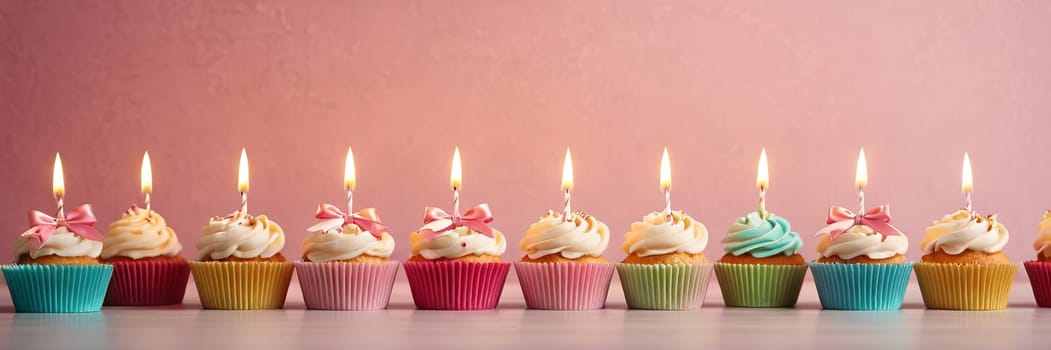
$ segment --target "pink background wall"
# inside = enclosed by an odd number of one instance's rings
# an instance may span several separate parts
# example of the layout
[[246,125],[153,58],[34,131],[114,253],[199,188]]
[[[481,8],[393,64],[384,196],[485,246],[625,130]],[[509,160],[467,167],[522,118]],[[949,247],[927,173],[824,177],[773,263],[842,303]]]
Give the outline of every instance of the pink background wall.
[[1051,124],[1051,4],[1039,1],[900,1],[844,6],[835,1],[811,1],[783,6],[762,2],[703,4],[693,1],[484,1],[224,2],[115,1],[85,2],[0,0],[0,194],[1,251],[9,251],[15,235],[26,228],[26,209],[51,209],[50,174],[54,151],[64,154],[69,204],[92,202],[103,227],[138,198],[138,170],[143,148],[152,151],[156,176],[154,204],[181,236],[189,258],[206,218],[234,211],[239,201],[235,187],[238,150],[245,145],[252,163],[251,211],[272,215],[288,232],[286,255],[296,257],[318,201],[340,202],[343,151],[352,144],[358,157],[358,206],[375,206],[396,233],[399,260],[408,256],[407,234],[420,225],[424,205],[449,206],[448,174],[452,148],[459,144],[464,154],[464,205],[489,202],[496,212],[495,226],[509,236],[508,259],[520,257],[517,242],[536,217],[561,205],[559,179],[564,148],[572,147],[576,163],[575,206],[601,218],[614,230],[608,257],[620,260],[623,235],[632,221],[664,205],[656,184],[661,146],[671,148],[675,204],[706,223],[712,232],[708,256],[721,256],[720,238],[735,217],[755,208],[754,171],[760,147],[767,147],[771,160],[770,209],[788,218],[806,239],[805,256],[815,258],[813,232],[822,227],[828,204],[854,205],[853,174],[857,148],[865,145],[870,161],[869,205],[892,203],[895,222],[912,240],[910,258],[916,259],[926,224],[963,204],[959,186],[961,153],[969,150],[974,160],[977,210],[998,213],[1013,233],[1008,252],[1018,261],[1032,258],[1036,223],[1051,201],[1046,180]]

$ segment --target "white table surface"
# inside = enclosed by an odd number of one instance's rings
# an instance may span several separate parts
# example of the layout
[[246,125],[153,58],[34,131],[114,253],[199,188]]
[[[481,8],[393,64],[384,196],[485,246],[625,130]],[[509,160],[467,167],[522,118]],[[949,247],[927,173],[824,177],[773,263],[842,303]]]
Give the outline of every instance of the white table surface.
[[607,310],[569,312],[526,310],[522,294],[512,275],[509,279],[498,309],[486,311],[435,311],[415,310],[403,274],[395,287],[389,310],[362,312],[304,310],[300,289],[294,277],[284,310],[231,311],[201,310],[192,280],[183,305],[164,307],[104,307],[102,312],[81,314],[15,314],[6,285],[0,285],[0,327],[7,330],[0,347],[15,349],[267,349],[271,348],[346,349],[577,349],[647,348],[657,350],[681,348],[698,349],[890,349],[943,347],[947,350],[970,349],[1051,349],[1051,309],[1036,308],[1028,282],[1015,283],[1007,311],[951,311],[925,310],[916,282],[909,287],[904,308],[893,312],[822,311],[812,281],[806,281],[796,309],[764,309],[724,308],[719,289],[713,278],[704,308],[696,311],[649,311],[627,310],[617,277],[611,287]]

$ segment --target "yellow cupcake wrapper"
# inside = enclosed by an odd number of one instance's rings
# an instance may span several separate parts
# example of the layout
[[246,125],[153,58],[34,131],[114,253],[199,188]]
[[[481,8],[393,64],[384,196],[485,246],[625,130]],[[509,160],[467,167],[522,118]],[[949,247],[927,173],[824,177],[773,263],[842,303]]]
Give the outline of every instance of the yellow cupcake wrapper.
[[294,264],[290,262],[207,262],[191,261],[190,266],[203,307],[209,309],[238,310],[283,308],[288,288],[294,269]]
[[914,264],[914,270],[917,276],[924,302],[927,308],[934,309],[961,310],[997,310],[1006,308],[1011,286],[1020,264],[967,264],[933,263],[922,262]]

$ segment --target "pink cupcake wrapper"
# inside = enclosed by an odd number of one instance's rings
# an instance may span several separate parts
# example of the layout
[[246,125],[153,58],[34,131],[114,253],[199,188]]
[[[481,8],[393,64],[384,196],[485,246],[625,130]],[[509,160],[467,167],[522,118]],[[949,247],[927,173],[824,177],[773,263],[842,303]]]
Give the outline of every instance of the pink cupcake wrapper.
[[386,263],[356,263],[334,262],[319,263],[313,262],[294,262],[307,308],[323,310],[378,310],[385,309],[389,302],[392,289],[400,264],[394,260]]
[[591,310],[604,308],[611,279],[615,269],[615,265],[611,263],[544,263],[516,262],[514,265],[527,305],[531,309],[558,310]]
[[1037,305],[1041,307],[1051,307],[1051,263],[1036,261],[1025,261],[1024,265],[1028,275]]
[[189,263],[183,260],[172,260],[170,261],[121,261],[110,263],[114,266],[113,275],[104,302],[105,306],[140,306],[182,304],[190,272]]
[[424,262],[407,262],[403,264],[415,304],[419,309],[453,310],[482,310],[495,308],[499,301],[511,264],[506,262],[495,263],[476,263],[441,261],[428,261]]

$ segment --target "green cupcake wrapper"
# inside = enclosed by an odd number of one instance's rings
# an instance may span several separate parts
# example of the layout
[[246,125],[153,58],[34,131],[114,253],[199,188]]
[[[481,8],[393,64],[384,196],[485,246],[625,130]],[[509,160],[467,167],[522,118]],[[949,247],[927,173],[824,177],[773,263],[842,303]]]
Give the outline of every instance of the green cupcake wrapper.
[[852,264],[811,262],[810,266],[821,304],[824,309],[843,310],[863,310],[867,311],[888,310],[897,310],[901,308],[913,267],[913,263],[893,264]]
[[627,304],[630,309],[660,310],[690,310],[700,308],[703,303],[712,273],[712,264],[685,264],[679,265],[657,264],[630,264],[620,263],[616,266],[619,275]]
[[67,313],[96,312],[101,309],[113,271],[113,265],[99,264],[101,265],[6,265],[0,266],[8,287],[16,312],[27,313]]
[[807,269],[807,265],[776,265],[715,263],[714,268],[726,307],[793,307],[797,301]]

